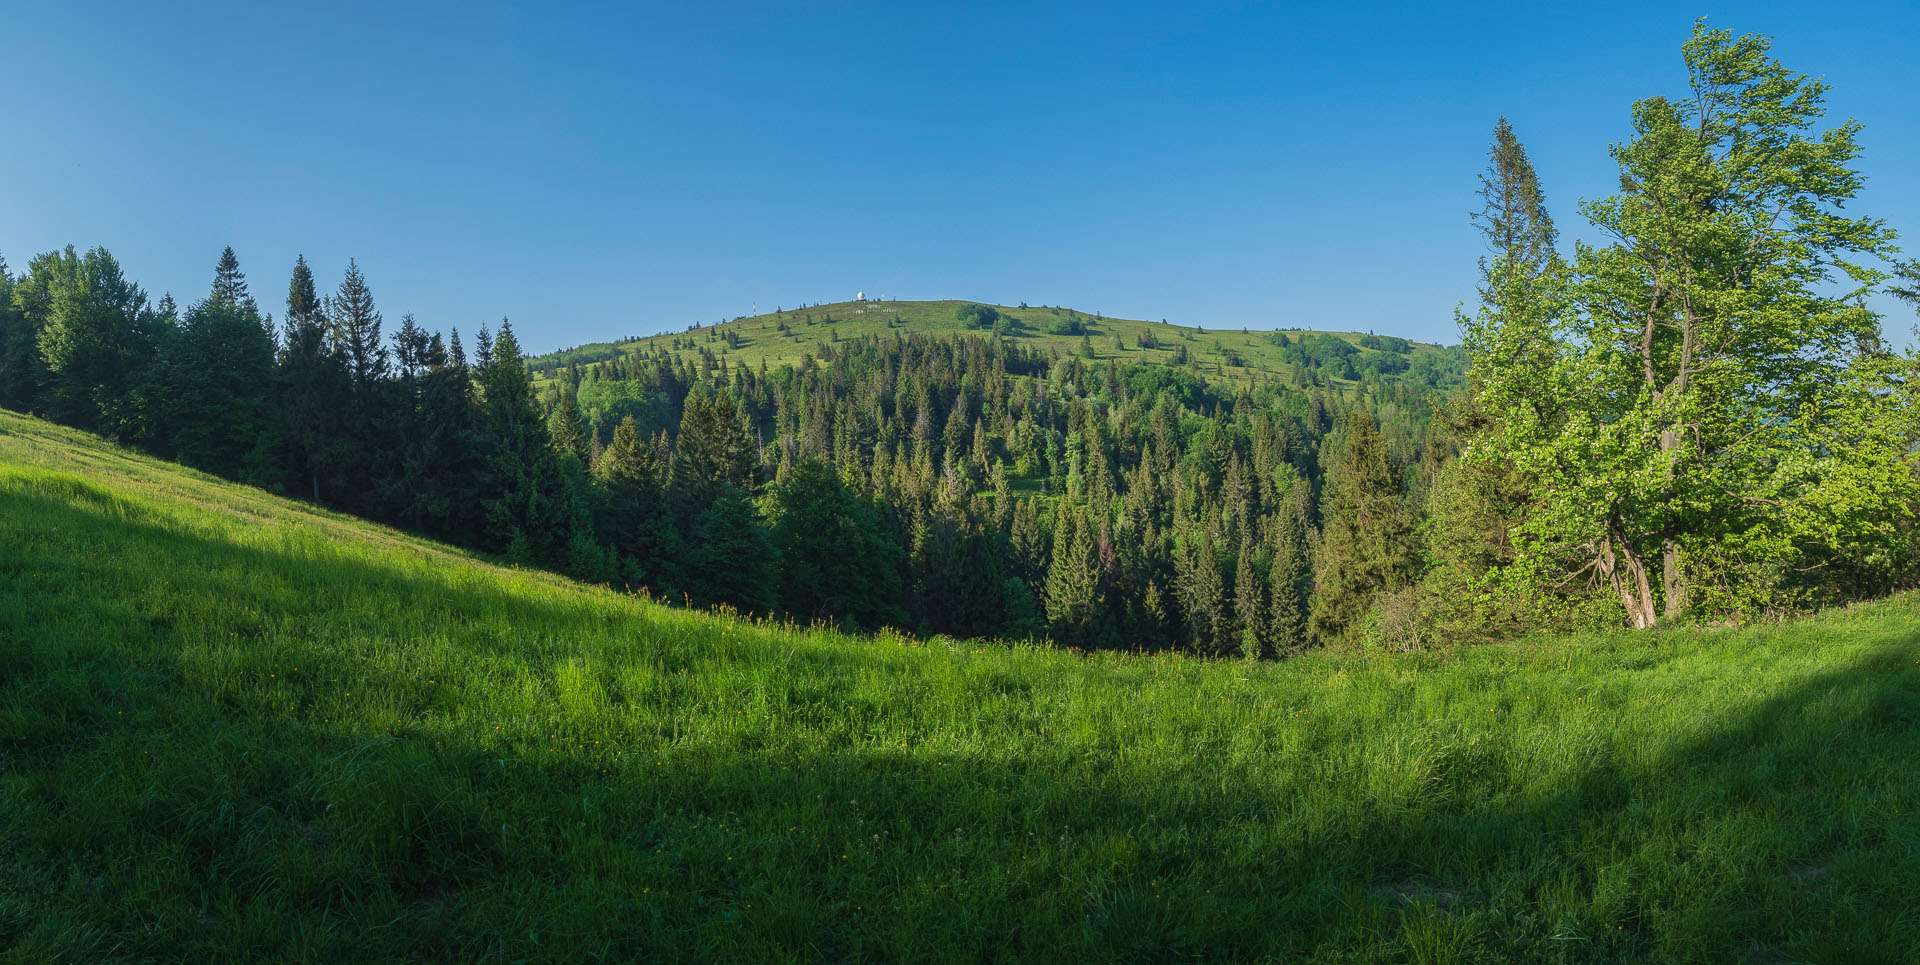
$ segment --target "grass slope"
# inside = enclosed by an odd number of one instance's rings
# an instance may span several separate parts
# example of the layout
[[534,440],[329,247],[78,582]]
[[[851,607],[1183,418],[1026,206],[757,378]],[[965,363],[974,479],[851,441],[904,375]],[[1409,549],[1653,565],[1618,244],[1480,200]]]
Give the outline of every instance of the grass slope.
[[1920,602],[1909,596],[1796,624],[1725,632],[1627,635],[1381,657],[1321,654],[1269,666],[842,637],[675,610],[509,568],[150,460],[27,418],[0,413],[0,948],[14,960],[439,959],[1314,959],[1338,961],[1902,960],[1920,945],[1920,728]]
[[[847,302],[764,314],[706,326],[695,332],[668,333],[620,343],[597,343],[529,359],[536,368],[565,364],[570,357],[593,362],[617,353],[649,353],[659,348],[693,358],[699,346],[718,353],[723,345],[708,338],[732,331],[740,336],[740,346],[727,352],[728,359],[757,368],[764,359],[771,368],[798,361],[809,352],[818,357],[821,346],[837,336],[842,342],[870,335],[889,336],[913,332],[936,336],[991,334],[966,327],[955,314],[968,301],[927,301]],[[1081,335],[1049,335],[1049,325],[1072,315],[1088,326],[1092,346],[1099,360],[1117,357],[1124,363],[1169,363],[1176,347],[1182,345],[1207,374],[1244,378],[1250,373],[1289,376],[1292,368],[1280,359],[1281,349],[1268,340],[1268,332],[1210,328],[1115,318],[1096,319],[1094,315],[1062,308],[992,306],[1023,323],[1013,340],[1023,347],[1070,354],[1082,347]],[[1150,331],[1160,341],[1157,349],[1138,349],[1140,334]],[[1225,366],[1223,349],[1240,353],[1243,366]],[[1414,356],[1439,350],[1438,346],[1414,343]],[[693,339],[697,347],[673,349],[675,339]],[[1360,333],[1334,333],[1359,347]],[[1112,341],[1119,335],[1125,350],[1116,352]],[[791,337],[777,331],[783,321],[792,332]],[[1375,350],[1362,348],[1362,357]],[[897,318],[898,327],[887,324]]]

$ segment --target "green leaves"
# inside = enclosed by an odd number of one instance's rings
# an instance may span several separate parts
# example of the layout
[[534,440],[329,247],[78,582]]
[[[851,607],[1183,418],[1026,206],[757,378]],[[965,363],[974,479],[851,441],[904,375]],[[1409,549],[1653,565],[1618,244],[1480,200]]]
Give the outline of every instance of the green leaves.
[[1820,130],[1827,87],[1772,60],[1767,38],[1735,36],[1702,23],[1683,47],[1691,88],[1683,98],[1645,98],[1632,107],[1634,138],[1610,149],[1620,169],[1620,191],[1581,207],[1608,243],[1578,246],[1571,270],[1527,264],[1498,243],[1481,313],[1465,323],[1485,429],[1469,444],[1468,459],[1502,462],[1522,475],[1528,504],[1513,566],[1548,581],[1585,571],[1601,574],[1637,627],[1698,612],[1747,612],[1794,604],[1809,592],[1804,564],[1872,544],[1893,565],[1884,536],[1888,513],[1866,505],[1875,499],[1906,507],[1919,495],[1889,422],[1904,424],[1890,394],[1859,389],[1882,363],[1857,351],[1877,343],[1878,319],[1860,300],[1884,276],[1869,264],[1889,254],[1892,236],[1882,222],[1844,211],[1861,187],[1857,122]]

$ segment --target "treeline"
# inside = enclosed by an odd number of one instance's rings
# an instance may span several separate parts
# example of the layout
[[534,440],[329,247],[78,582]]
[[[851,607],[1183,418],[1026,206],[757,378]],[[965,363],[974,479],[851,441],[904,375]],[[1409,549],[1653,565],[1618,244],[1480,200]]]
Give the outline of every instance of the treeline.
[[390,334],[357,265],[324,299],[303,259],[294,265],[281,320],[261,312],[231,250],[222,253],[209,294],[181,313],[168,297],[153,306],[105,250],[42,254],[18,280],[3,270],[0,403],[96,431],[191,465],[519,561],[702,604],[963,636],[1048,636],[1070,645],[1278,655],[1348,630],[1365,615],[1369,579],[1412,572],[1368,562],[1382,539],[1410,551],[1411,520],[1401,508],[1422,456],[1434,385],[1380,377],[1343,387],[1309,357],[1293,378],[1210,383],[1193,369],[1055,357],[989,337],[937,339],[898,332],[828,345],[800,365],[752,371],[715,354],[630,356],[567,369],[538,394],[510,324],[477,331],[471,356],[458,333],[425,332],[407,315]]
[[153,305],[104,250],[47,252],[16,279],[0,262],[0,405],[42,414],[211,471],[523,562],[692,603],[952,636],[1046,637],[1071,645],[1273,657],[1331,641],[1402,647],[1555,629],[1751,618],[1884,593],[1920,580],[1920,387],[1914,359],[1883,347],[1869,292],[1916,299],[1920,268],[1899,261],[1886,225],[1842,211],[1858,190],[1856,124],[1816,130],[1824,87],[1771,61],[1764,41],[1700,27],[1684,49],[1696,91],[1635,105],[1635,138],[1615,148],[1622,191],[1581,208],[1608,241],[1562,254],[1538,178],[1509,124],[1497,126],[1479,222],[1490,244],[1465,352],[1419,353],[1403,339],[1274,333],[1290,371],[1210,380],[1195,364],[1125,365],[1092,352],[1026,349],[990,324],[968,337],[935,338],[899,330],[827,342],[792,366],[750,368],[732,361],[713,329],[675,338],[672,351],[570,356],[538,384],[507,321],[464,342],[403,319],[390,334],[357,266],[323,299],[303,259],[294,265],[281,319],[262,314],[228,249],[207,295],[182,312],[169,297]]

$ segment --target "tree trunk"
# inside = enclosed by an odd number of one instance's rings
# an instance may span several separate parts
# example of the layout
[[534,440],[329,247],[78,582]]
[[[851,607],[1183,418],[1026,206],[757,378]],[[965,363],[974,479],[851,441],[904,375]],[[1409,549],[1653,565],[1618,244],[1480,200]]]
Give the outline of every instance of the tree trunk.
[[1671,538],[1664,540],[1662,549],[1663,615],[1667,620],[1677,619],[1688,605],[1688,588],[1682,571],[1679,544]]
[[1654,626],[1658,619],[1652,596],[1645,559],[1623,539],[1611,534],[1600,542],[1598,568],[1607,577],[1619,596],[1633,629],[1646,629]]
[[[1661,555],[1663,594],[1663,616],[1669,620],[1676,619],[1688,604],[1688,590],[1681,564],[1681,553],[1679,544],[1669,536],[1663,540]],[[1666,457],[1670,479],[1674,469],[1676,458],[1674,454],[1680,443],[1680,435],[1677,429],[1670,427],[1662,430],[1659,439],[1660,449]],[[1671,484],[1669,483],[1667,496],[1671,498]]]

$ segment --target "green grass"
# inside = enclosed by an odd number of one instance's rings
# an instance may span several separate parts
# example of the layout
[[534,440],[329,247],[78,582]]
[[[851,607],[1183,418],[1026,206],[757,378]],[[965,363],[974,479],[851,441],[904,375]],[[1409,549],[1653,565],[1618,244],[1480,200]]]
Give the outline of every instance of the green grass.
[[992,644],[860,639],[696,614],[508,568],[156,462],[33,420],[0,412],[0,949],[16,961],[289,959],[624,960],[1172,959],[1381,961],[1908,960],[1920,943],[1920,601],[1908,596],[1784,626],[1554,640],[1404,655],[1319,654],[1273,665],[1069,653]]
[[[676,350],[682,357],[695,357],[700,346],[718,354],[724,345],[708,335],[733,331],[741,337],[740,346],[725,353],[730,362],[757,368],[763,360],[772,368],[799,362],[807,352],[818,358],[822,346],[836,336],[843,342],[867,336],[918,333],[939,337],[991,334],[966,327],[955,315],[965,300],[850,302],[763,314],[707,326],[695,332],[668,333],[621,343],[598,343],[530,359],[537,368],[575,354],[590,358],[606,357],[616,350],[630,354],[673,350],[674,339],[695,339],[696,348]],[[1080,319],[1091,328],[1091,344],[1099,360],[1117,358],[1123,363],[1171,363],[1176,346],[1183,345],[1205,373],[1243,379],[1252,373],[1286,377],[1292,368],[1280,359],[1281,349],[1268,340],[1268,331],[1200,327],[1118,318],[1096,319],[1092,313],[1078,312]],[[1047,334],[1051,323],[1068,317],[1069,309],[994,307],[1021,320],[1025,328],[1012,341],[1024,348],[1070,355],[1081,347],[1081,336]],[[1244,365],[1227,366],[1216,345],[1240,353]],[[1161,348],[1144,350],[1138,348],[1140,333],[1151,330]],[[1415,342],[1414,356],[1439,350],[1438,346]],[[1334,333],[1359,347],[1360,333]],[[1113,336],[1120,335],[1125,349],[1115,352]],[[781,335],[777,326],[784,321],[793,334]],[[896,316],[901,321],[897,329],[887,326]],[[1376,350],[1364,349],[1356,361]]]

